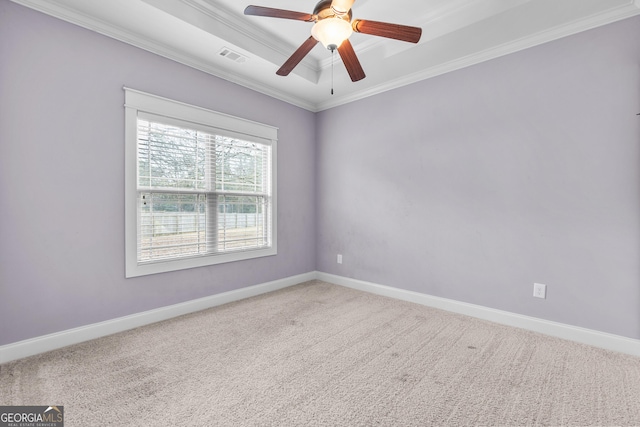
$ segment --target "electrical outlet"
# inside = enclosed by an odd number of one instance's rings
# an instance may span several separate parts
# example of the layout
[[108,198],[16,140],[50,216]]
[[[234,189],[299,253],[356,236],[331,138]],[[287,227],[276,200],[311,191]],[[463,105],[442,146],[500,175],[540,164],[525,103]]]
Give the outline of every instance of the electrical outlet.
[[338,264],[342,264],[342,254],[337,254],[337,262]]
[[539,298],[546,299],[546,285],[544,284],[534,283],[534,285],[533,296]]

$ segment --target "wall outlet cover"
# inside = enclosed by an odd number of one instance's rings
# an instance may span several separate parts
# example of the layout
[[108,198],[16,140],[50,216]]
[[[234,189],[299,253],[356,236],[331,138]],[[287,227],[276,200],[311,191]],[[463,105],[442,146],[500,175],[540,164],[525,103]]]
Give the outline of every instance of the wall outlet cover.
[[534,283],[534,285],[533,296],[539,298],[546,299],[546,285],[544,284]]

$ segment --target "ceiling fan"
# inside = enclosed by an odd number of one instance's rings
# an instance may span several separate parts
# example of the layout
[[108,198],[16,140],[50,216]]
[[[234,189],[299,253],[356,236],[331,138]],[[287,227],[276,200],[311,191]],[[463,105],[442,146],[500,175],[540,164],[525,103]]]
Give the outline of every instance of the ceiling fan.
[[312,14],[251,5],[244,10],[244,15],[273,17],[277,18],[297,20],[315,23],[311,30],[311,35],[291,56],[275,74],[283,76],[288,75],[312,49],[319,41],[332,52],[337,50],[347,70],[352,81],[355,82],[365,78],[365,74],[352,46],[348,39],[354,31],[360,33],[389,38],[413,43],[417,43],[420,39],[422,32],[421,28],[375,21],[356,19],[352,21],[352,12],[351,8],[355,0],[322,0],[317,3]]

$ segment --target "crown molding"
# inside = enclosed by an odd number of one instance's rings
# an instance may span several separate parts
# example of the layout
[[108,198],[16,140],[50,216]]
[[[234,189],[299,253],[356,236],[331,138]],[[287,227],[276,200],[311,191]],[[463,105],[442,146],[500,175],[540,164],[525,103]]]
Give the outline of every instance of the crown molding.
[[[520,39],[484,50],[480,52],[408,75],[386,81],[385,83],[366,88],[354,93],[318,102],[280,90],[259,81],[229,72],[193,55],[186,54],[177,49],[99,19],[66,7],[51,0],[10,0],[16,3],[150,52],[274,98],[313,112],[317,112],[342,105],[384,92],[512,53],[640,14],[640,0],[629,0],[625,5]],[[285,50],[274,45],[273,36],[266,37],[264,32],[250,26],[229,12],[213,6],[212,0],[181,0],[181,2],[232,28],[280,55],[286,55]],[[460,0],[445,7],[440,13],[452,13],[471,0]],[[314,64],[312,60],[310,66],[308,61],[305,65],[316,73],[321,73],[323,61]],[[147,4],[152,4],[154,0],[144,0]],[[433,11],[432,18],[437,16]]]
[[540,32],[534,35],[494,47],[433,67],[380,84],[341,98],[328,100],[317,105],[317,111],[322,111],[369,97],[381,93],[434,77],[474,65],[562,38],[635,16],[640,15],[640,0],[630,0],[628,5],[617,8],[604,13],[578,20],[568,24]]
[[100,20],[96,18],[51,2],[47,0],[11,0],[13,2],[92,31],[177,62],[206,73],[296,106],[311,111],[317,111],[317,105],[303,98],[294,96],[258,82],[213,66],[209,63],[201,60],[194,56],[185,54],[171,47]]

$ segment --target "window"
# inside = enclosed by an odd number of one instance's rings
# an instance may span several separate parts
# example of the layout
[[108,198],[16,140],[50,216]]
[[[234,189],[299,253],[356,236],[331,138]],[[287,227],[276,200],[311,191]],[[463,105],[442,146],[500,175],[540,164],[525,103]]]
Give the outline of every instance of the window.
[[125,88],[126,131],[125,180],[126,276],[130,277],[234,261],[276,254],[276,149],[277,129],[268,126]]

